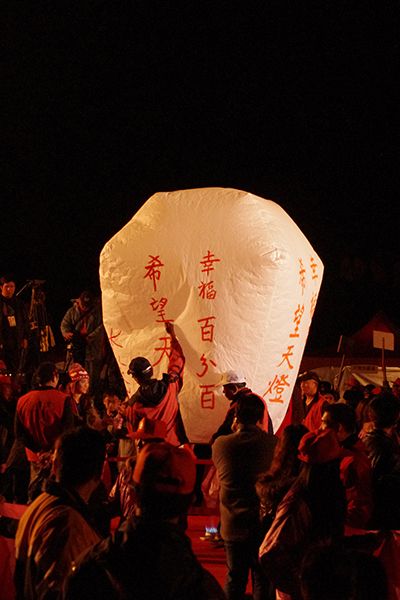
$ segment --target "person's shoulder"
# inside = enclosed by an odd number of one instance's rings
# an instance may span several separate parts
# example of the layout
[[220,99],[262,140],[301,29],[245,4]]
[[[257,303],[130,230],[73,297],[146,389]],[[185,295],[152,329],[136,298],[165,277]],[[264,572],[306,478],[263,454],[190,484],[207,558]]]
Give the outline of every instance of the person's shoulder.
[[71,400],[71,397],[65,392],[61,390],[54,388],[46,388],[42,389],[36,390],[37,393],[35,397],[39,400],[44,400],[42,401],[48,400],[52,401],[57,400],[66,401],[67,399]]
[[17,407],[23,405],[24,403],[35,395],[33,392],[37,391],[35,390],[31,390],[27,392],[19,397],[17,401]]
[[69,507],[59,502],[59,499],[55,496],[44,491],[29,505],[20,520],[20,525],[19,529],[22,529],[25,523],[34,521],[35,525],[35,530],[39,537],[43,536],[45,530],[47,532],[52,529],[61,533],[62,529],[67,528],[69,519],[69,515],[68,511]]
[[221,452],[236,442],[235,435],[234,433],[232,433],[225,435],[221,435],[216,438],[212,446],[212,450],[213,456],[216,454]]

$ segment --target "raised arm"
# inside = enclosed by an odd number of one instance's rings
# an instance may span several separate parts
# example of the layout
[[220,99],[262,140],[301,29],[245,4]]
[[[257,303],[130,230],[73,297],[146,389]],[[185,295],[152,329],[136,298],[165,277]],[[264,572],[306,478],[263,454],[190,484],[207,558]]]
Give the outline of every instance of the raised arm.
[[181,388],[183,383],[183,370],[185,362],[183,351],[177,338],[175,332],[174,324],[171,322],[165,322],[165,329],[168,334],[171,338],[171,352],[169,360],[168,369],[168,373],[170,377],[171,382],[174,381],[180,380],[179,388]]

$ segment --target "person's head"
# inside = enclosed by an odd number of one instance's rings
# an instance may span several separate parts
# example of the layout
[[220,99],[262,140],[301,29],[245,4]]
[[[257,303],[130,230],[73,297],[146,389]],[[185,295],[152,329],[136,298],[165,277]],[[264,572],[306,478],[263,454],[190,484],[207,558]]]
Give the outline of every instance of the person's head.
[[224,373],[219,384],[223,389],[223,393],[228,400],[232,401],[236,395],[239,390],[246,387],[246,382],[245,378],[242,374],[232,370],[229,370]]
[[118,414],[118,410],[121,405],[121,399],[114,390],[106,390],[103,394],[103,403],[106,410],[106,414],[110,417],[114,417]]
[[90,291],[84,289],[76,300],[77,305],[80,310],[80,311],[85,312],[89,311],[94,305],[95,301],[95,299],[93,295]]
[[101,477],[105,456],[105,442],[103,436],[97,431],[90,428],[82,427],[67,432],[61,435],[58,439],[55,446],[54,461],[54,470],[57,481],[65,487],[77,488],[89,482],[98,483]]
[[34,374],[34,379],[37,386],[42,387],[44,386],[57,387],[59,376],[57,368],[55,364],[51,362],[42,362],[36,370]]
[[373,390],[377,387],[373,384],[366,384],[368,385],[364,386],[363,393],[364,399],[368,401],[372,399],[374,395]]
[[192,500],[196,477],[196,466],[193,456],[187,449],[175,447],[165,442],[146,444],[139,454],[137,460],[133,475],[133,482],[136,490],[139,513],[157,519],[173,519],[186,513]]
[[354,390],[352,389],[362,390],[362,385],[354,375],[350,375],[348,379],[344,382],[344,387],[348,390]]
[[400,404],[397,398],[391,392],[384,392],[372,399],[368,407],[369,418],[377,429],[388,429],[394,426],[399,418],[400,410]]
[[282,474],[288,475],[297,474],[300,465],[298,457],[298,447],[301,440],[308,431],[307,427],[301,424],[295,424],[286,426],[281,435],[275,448],[274,455],[269,472],[277,475]]
[[315,396],[318,393],[320,380],[318,374],[312,371],[308,371],[303,374],[299,377],[300,383],[300,387],[302,395],[308,398]]
[[342,451],[338,443],[337,438],[333,431],[329,429],[324,429],[326,430],[306,433],[302,438],[299,445],[298,452],[299,459],[306,464],[317,465],[330,462],[340,458],[342,454]]
[[319,385],[319,391],[320,395],[322,395],[325,401],[331,404],[338,402],[339,398],[339,395],[337,391],[333,388],[331,383],[328,381],[321,381]]
[[334,404],[329,404],[325,406],[321,421],[321,430],[330,429],[334,430],[338,438],[339,442],[343,441],[355,432],[356,428],[356,419],[355,412],[349,405],[342,403],[338,403]]
[[12,277],[8,276],[3,276],[0,280],[1,293],[3,297],[7,299],[11,299],[14,295],[16,287],[15,281]]
[[324,395],[331,392],[332,390],[332,385],[329,381],[325,380],[321,380],[319,386],[319,391],[321,395]]
[[247,390],[239,391],[236,395],[235,418],[238,425],[252,425],[261,424],[263,421],[265,409],[265,405],[262,399],[257,395],[250,392]]
[[151,364],[147,358],[139,356],[131,360],[127,373],[131,375],[139,385],[148,382],[153,376],[153,369]]
[[84,394],[88,393],[90,384],[88,372],[78,363],[73,363],[68,371],[69,378],[70,380],[69,385],[69,389],[70,393],[75,394]]
[[400,399],[400,378],[397,378],[393,383],[392,388],[392,392],[393,394],[396,398]]
[[363,391],[361,387],[356,387],[346,390],[343,394],[343,398],[345,401],[345,403],[352,407],[355,410],[358,404],[364,400],[364,395]]

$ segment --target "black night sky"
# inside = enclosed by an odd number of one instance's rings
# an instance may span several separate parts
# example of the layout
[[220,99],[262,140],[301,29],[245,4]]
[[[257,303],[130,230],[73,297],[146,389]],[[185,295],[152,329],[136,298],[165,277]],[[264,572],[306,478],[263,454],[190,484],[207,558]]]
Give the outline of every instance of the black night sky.
[[1,167],[1,273],[14,273],[20,287],[27,278],[45,279],[49,309],[57,326],[71,299],[85,287],[98,285],[98,259],[101,248],[131,217],[148,197],[158,191],[214,186],[235,187],[278,202],[302,230],[325,263],[325,278],[309,342],[312,348],[322,348],[337,341],[339,334],[354,332],[380,308],[399,324],[400,254],[398,247],[399,117],[399,6],[397,2],[310,1],[293,3],[281,2],[215,2],[92,1],[72,2],[20,2],[13,0],[1,4]]

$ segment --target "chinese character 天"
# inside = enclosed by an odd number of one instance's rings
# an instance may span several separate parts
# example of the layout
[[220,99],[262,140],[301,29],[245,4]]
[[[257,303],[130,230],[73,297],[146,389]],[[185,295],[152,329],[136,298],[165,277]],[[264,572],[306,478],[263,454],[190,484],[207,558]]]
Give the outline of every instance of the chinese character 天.
[[155,349],[156,352],[160,352],[160,355],[158,359],[153,365],[153,367],[158,365],[161,361],[165,355],[168,359],[170,356],[171,352],[170,337],[162,337],[158,339],[162,342],[163,342],[163,346],[157,347]]

